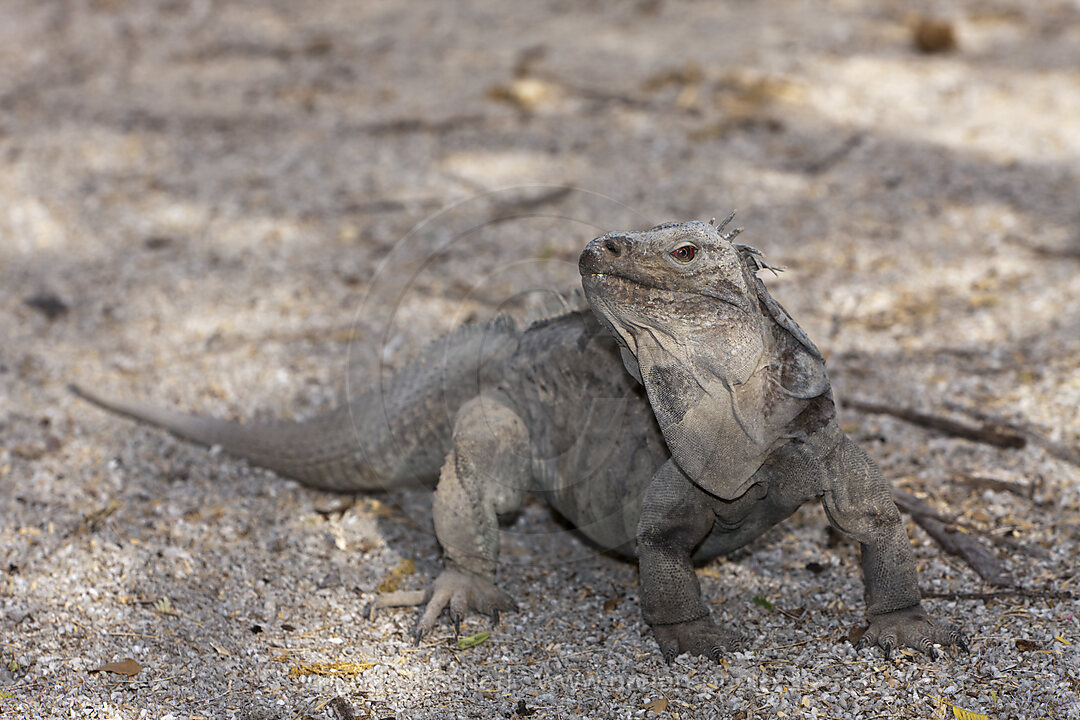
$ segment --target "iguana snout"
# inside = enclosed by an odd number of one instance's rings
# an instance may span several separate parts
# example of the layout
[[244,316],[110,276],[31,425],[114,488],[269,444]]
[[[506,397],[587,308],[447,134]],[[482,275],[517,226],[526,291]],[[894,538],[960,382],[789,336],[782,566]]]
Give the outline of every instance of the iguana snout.
[[644,288],[652,295],[669,300],[666,314],[676,314],[686,318],[700,317],[701,301],[712,302],[720,301],[746,313],[754,311],[753,277],[748,273],[737,246],[730,242],[735,233],[723,233],[721,229],[704,222],[665,223],[642,232],[612,232],[592,240],[580,255],[579,266],[587,294],[613,296],[612,286],[620,286],[622,294],[640,296]]

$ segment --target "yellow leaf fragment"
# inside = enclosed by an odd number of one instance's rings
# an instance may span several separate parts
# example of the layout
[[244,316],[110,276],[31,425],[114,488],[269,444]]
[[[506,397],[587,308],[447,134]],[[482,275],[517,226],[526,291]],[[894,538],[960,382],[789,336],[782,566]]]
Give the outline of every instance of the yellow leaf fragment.
[[393,507],[375,498],[364,498],[359,503],[359,512],[366,517],[389,518],[394,517],[395,511]]
[[389,593],[396,592],[400,583],[403,578],[415,573],[415,562],[411,559],[406,559],[393,569],[383,581],[379,585],[377,589],[379,593]]
[[531,77],[515,78],[510,84],[496,86],[488,89],[488,98],[513,105],[522,110],[535,110],[542,107],[552,105],[558,100],[560,93],[560,88],[553,83],[539,78]]
[[155,602],[152,609],[157,613],[166,615],[179,616],[180,613],[171,605],[171,602],[168,597],[163,597]]
[[376,661],[364,660],[359,662],[338,662],[309,664],[305,663],[295,666],[289,670],[288,676],[293,679],[307,675],[315,675],[346,678],[350,679],[355,677],[378,664]]
[[987,715],[968,710],[955,705],[950,704],[954,718],[958,720],[990,720]]

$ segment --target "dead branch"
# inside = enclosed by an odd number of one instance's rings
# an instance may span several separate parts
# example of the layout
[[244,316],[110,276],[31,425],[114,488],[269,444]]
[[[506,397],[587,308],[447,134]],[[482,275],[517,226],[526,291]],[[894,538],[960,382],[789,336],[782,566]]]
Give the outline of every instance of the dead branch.
[[958,483],[979,489],[987,489],[1000,492],[1007,492],[1027,500],[1032,501],[1034,497],[1034,486],[1030,484],[1023,484],[989,477],[965,474],[958,474],[954,479]]
[[989,584],[996,587],[1014,587],[1016,583],[1000,560],[988,551],[975,536],[959,531],[955,524],[944,521],[928,504],[904,491],[894,490],[893,495],[895,503],[918,524],[947,552],[961,558]]
[[953,402],[947,402],[946,406],[952,410],[964,413],[985,423],[990,423],[999,427],[1004,428],[1022,438],[1028,440],[1042,448],[1052,456],[1080,467],[1080,450],[1074,447],[1066,445],[1050,439],[1027,424],[1010,421],[989,414],[977,409]]
[[970,600],[988,600],[1020,597],[1038,599],[1050,599],[1073,600],[1077,599],[1078,595],[1066,590],[1055,590],[1047,588],[1039,589],[1017,587],[1010,589],[986,592],[932,592],[925,590],[921,590],[921,596],[925,599]]
[[1025,437],[1015,432],[987,425],[979,427],[911,409],[858,400],[848,399],[843,405],[865,413],[886,414],[916,425],[949,435],[1008,449],[1022,449],[1026,443]]

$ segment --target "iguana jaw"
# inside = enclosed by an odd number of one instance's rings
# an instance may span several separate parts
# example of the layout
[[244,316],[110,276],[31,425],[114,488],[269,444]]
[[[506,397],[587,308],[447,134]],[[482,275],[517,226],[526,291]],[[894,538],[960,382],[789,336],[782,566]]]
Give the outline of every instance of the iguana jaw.
[[[620,273],[619,272],[591,272],[582,274],[582,281],[586,296],[590,302],[597,297],[611,297],[618,294],[634,296],[636,300],[651,300],[664,305],[670,313],[673,304],[691,301],[704,298],[726,304],[745,314],[750,314],[750,309],[745,299],[746,295],[727,287],[707,288],[694,292],[643,282]],[[619,288],[622,292],[616,293]]]

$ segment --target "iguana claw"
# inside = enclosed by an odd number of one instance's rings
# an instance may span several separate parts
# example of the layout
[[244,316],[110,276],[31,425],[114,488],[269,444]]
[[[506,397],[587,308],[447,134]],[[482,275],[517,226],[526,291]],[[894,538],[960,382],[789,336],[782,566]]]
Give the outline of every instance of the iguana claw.
[[670,666],[679,655],[686,653],[703,656],[718,663],[725,653],[741,646],[744,640],[743,635],[718,627],[709,617],[696,620],[668,625],[656,625],[652,627],[665,661]]
[[443,611],[448,611],[456,635],[460,634],[462,620],[470,613],[475,613],[496,616],[501,612],[514,611],[518,608],[512,598],[487,579],[469,572],[448,568],[442,572],[432,585],[430,598],[423,613],[418,622],[417,631],[422,634],[431,630],[436,624]]
[[908,647],[926,654],[931,659],[937,659],[938,652],[934,645],[939,644],[945,647],[955,647],[964,652],[969,652],[969,647],[966,638],[957,626],[950,624],[939,624],[927,616],[920,606],[873,616],[870,624],[854,647],[859,650],[876,645],[882,648],[886,660],[890,660],[894,650],[899,647]]

